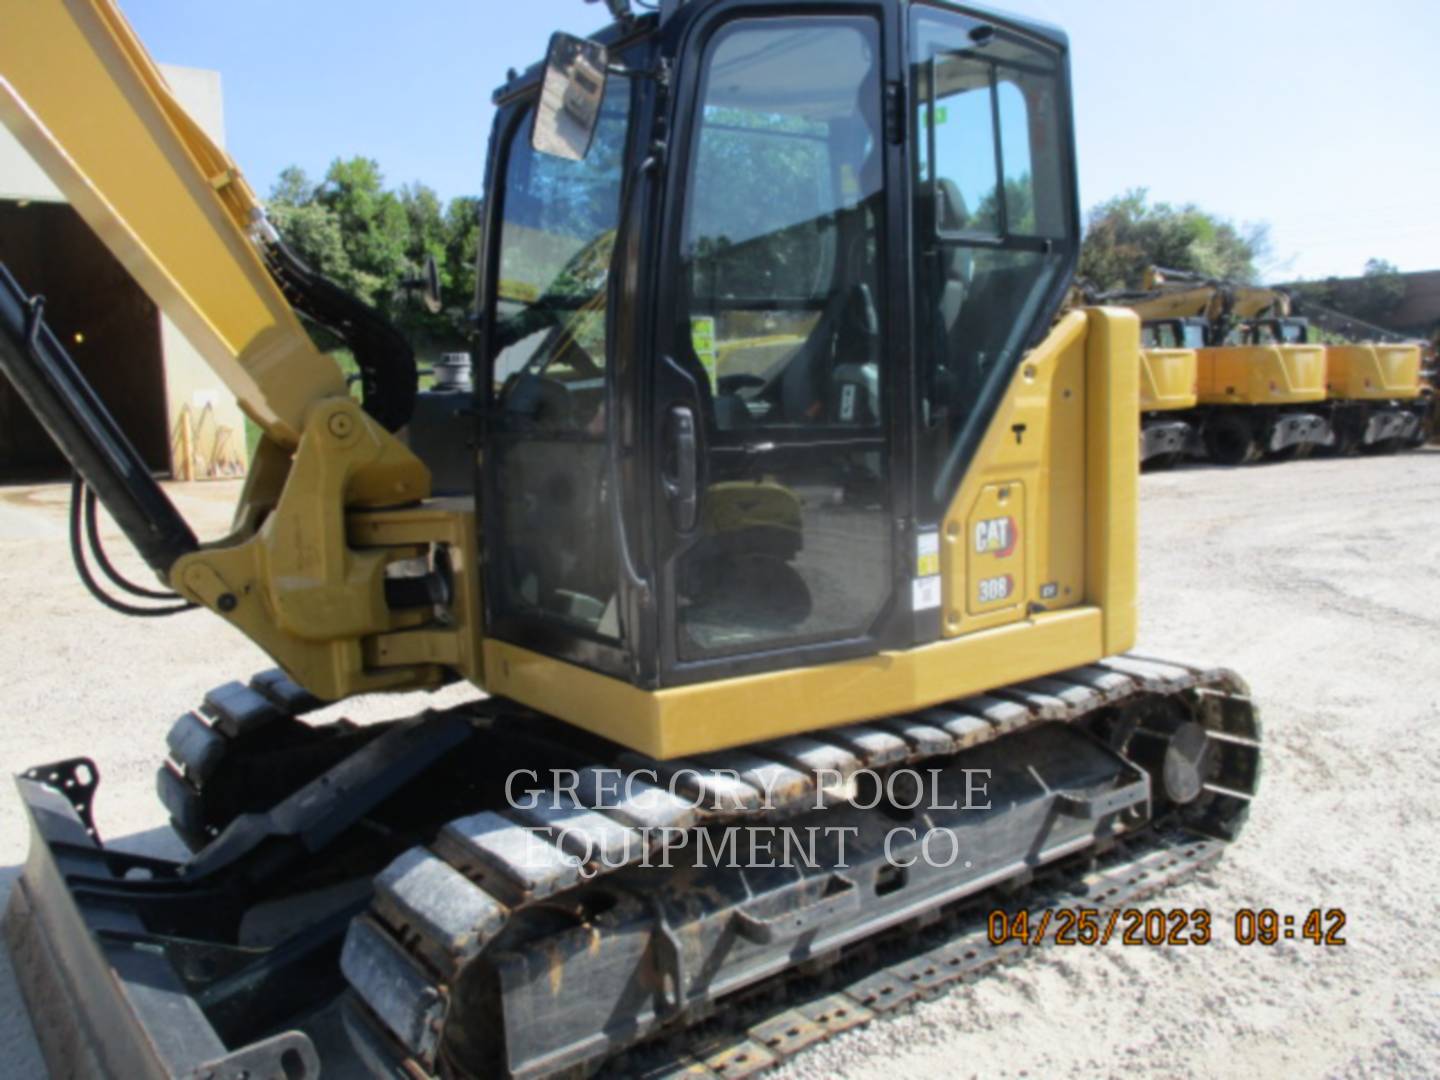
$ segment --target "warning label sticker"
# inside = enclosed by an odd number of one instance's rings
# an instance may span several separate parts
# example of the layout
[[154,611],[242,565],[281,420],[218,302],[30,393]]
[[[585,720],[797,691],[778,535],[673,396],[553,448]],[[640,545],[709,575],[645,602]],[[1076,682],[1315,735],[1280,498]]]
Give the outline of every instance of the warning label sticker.
[[913,579],[913,610],[917,611],[930,610],[940,607],[942,598],[941,581],[939,576]]
[[917,576],[926,577],[940,574],[940,539],[938,531],[920,532],[917,538]]
[[692,346],[709,379],[713,391],[718,386],[718,353],[716,343],[716,319],[712,316],[696,316],[691,319],[692,328]]

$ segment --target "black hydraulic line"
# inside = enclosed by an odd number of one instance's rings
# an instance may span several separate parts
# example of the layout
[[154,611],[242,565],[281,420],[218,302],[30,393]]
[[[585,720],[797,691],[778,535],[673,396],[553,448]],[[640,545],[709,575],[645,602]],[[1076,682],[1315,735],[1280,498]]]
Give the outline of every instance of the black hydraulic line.
[[136,617],[165,617],[195,609],[197,605],[188,602],[164,607],[145,607],[131,604],[115,598],[105,591],[95,579],[89,568],[85,554],[82,530],[82,504],[85,500],[85,485],[77,475],[72,482],[69,531],[70,550],[77,574],[92,596],[105,606],[121,614]]
[[148,565],[166,578],[177,559],[198,549],[196,536],[152,476],[141,458],[42,317],[43,299],[25,294],[4,265],[0,263],[0,368],[76,471],[96,495]]
[[[184,597],[173,591],[148,588],[135,584],[125,577],[116,569],[106,553],[98,531],[97,497],[92,489],[85,487],[84,492],[84,512],[86,535],[91,555],[106,577],[122,591],[139,598],[167,601],[181,601]],[[83,482],[77,477],[74,482],[83,486]],[[77,495],[72,486],[72,499]]]
[[1292,295],[1293,310],[1295,315],[1305,317],[1312,323],[1332,332],[1345,336],[1351,341],[1362,341],[1367,338],[1389,343],[1404,343],[1417,341],[1417,336],[1403,334],[1334,309],[1325,307],[1302,296]]
[[379,312],[310,267],[277,236],[266,243],[269,269],[296,310],[340,337],[352,350],[361,374],[363,408],[388,431],[398,431],[412,417],[418,385],[418,372],[413,350],[401,332]]

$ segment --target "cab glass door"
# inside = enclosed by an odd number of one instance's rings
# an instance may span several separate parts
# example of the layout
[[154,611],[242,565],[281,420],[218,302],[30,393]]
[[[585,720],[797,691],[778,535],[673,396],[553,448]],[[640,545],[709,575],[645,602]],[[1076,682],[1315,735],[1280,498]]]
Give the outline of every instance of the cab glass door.
[[867,641],[895,591],[892,504],[892,375],[887,358],[888,321],[882,257],[886,220],[880,22],[870,17],[734,18],[709,32],[692,110],[679,216],[670,312],[663,316],[657,389],[659,562],[664,572],[672,662],[677,665],[760,654],[801,650]]
[[498,252],[491,269],[486,455],[485,540],[491,634],[548,652],[595,662],[607,644],[619,644],[620,628],[616,610],[616,567],[606,467],[606,428],[608,281],[618,219],[632,95],[626,78],[608,80],[590,153],[577,161],[537,152],[530,145],[532,106],[527,106],[507,129],[496,170],[498,210],[489,220],[499,230]]

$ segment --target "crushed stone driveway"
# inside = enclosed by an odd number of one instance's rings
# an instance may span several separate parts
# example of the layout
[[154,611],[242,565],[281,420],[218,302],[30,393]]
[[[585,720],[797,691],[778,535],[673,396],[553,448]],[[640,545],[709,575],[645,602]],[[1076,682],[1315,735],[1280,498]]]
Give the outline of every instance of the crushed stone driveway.
[[[1440,1075],[1440,940],[1434,935],[1440,766],[1440,448],[1397,456],[1318,460],[1236,469],[1193,467],[1142,477],[1141,650],[1157,656],[1224,664],[1248,679],[1261,710],[1266,746],[1261,792],[1244,834],[1216,869],[1155,901],[1213,913],[1216,943],[1203,947],[1049,948],[980,981],[804,1052],[775,1075],[786,1078],[1224,1076],[1241,1073],[1298,1077]],[[213,685],[271,666],[259,651],[222,622],[200,613],[162,620],[128,620],[99,607],[75,580],[65,545],[65,486],[0,487],[0,581],[8,659],[0,695],[0,772],[83,754],[95,758],[104,776],[95,811],[102,835],[143,851],[177,853],[152,787],[169,724]],[[1316,907],[1345,911],[1344,947],[1318,947],[1302,941],[1247,947],[1234,942],[1233,916],[1244,907],[1301,916]],[[7,958],[0,958],[0,1042],[10,1075],[38,1075],[43,1069]],[[173,498],[204,537],[224,535],[238,483],[168,485]],[[29,841],[14,794],[0,790],[0,890],[8,896]],[[362,720],[414,712],[423,698],[412,696],[349,701],[338,712]],[[114,560],[139,581],[145,572],[111,528]],[[472,691],[452,687],[446,701]]]

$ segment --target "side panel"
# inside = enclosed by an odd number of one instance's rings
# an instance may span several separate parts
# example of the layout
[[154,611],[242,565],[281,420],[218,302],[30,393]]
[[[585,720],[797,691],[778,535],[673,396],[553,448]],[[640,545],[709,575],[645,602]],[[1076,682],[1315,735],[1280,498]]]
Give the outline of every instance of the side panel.
[[1374,400],[1413,399],[1420,394],[1420,346],[1416,345],[1361,344],[1327,347],[1326,352],[1328,389],[1331,397],[1352,400]]
[[[943,585],[943,634],[950,638],[1023,619],[1034,606],[1048,611],[1080,604],[1085,590],[1084,545],[1076,540],[1084,533],[1086,417],[1086,314],[1074,311],[1060,321],[1045,340],[1020,365],[945,517],[941,550]],[[1002,597],[1000,583],[1007,574],[1013,578],[1014,594]],[[1008,505],[1002,513],[997,504],[1003,490]]]
[[1140,354],[1141,376],[1139,388],[1140,408],[1142,412],[1180,410],[1192,408],[1197,404],[1198,380],[1198,366],[1195,349],[1143,349]]
[[1100,608],[1103,619],[1103,644],[1105,654],[1127,651],[1135,642],[1138,613],[1138,551],[1139,441],[1138,384],[1139,319],[1131,310],[1099,308],[1090,310],[1085,352],[1086,405],[1084,534],[1086,538],[1084,600]]
[[1097,661],[1106,655],[1101,612],[1087,607],[1036,616],[1024,622],[902,652],[888,652],[853,660],[648,692],[613,678],[489,638],[485,643],[485,667],[488,689],[628,747],[662,759],[682,757],[870,719],[892,716]]
[[1318,345],[1217,346],[1198,350],[1200,403],[1208,405],[1277,405],[1323,401],[1326,396],[1326,348]]

